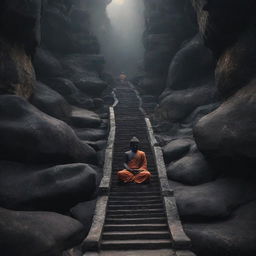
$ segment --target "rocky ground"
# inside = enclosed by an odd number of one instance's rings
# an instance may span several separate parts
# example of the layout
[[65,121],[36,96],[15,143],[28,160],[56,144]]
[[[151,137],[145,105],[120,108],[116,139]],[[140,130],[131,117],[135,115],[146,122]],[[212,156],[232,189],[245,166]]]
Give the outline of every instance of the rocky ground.
[[[184,223],[184,228],[192,240],[194,250],[198,256],[205,255],[217,256],[256,255],[256,234],[255,230],[256,220],[256,201],[255,152],[256,145],[254,128],[255,124],[254,118],[255,54],[253,45],[255,40],[255,28],[251,26],[255,19],[253,13],[256,7],[254,1],[235,2],[227,0],[222,1],[200,0],[194,0],[190,6],[189,1],[173,1],[146,1],[145,2],[148,17],[145,38],[157,38],[154,42],[155,47],[163,43],[163,39],[168,35],[159,28],[152,32],[150,28],[155,27],[155,16],[162,15],[167,2],[176,10],[181,7],[176,13],[177,18],[179,15],[191,18],[190,24],[194,24],[194,29],[189,28],[181,30],[184,35],[182,42],[178,47],[168,43],[166,51],[172,52],[168,61],[158,52],[157,56],[163,65],[162,70],[168,70],[167,76],[161,76],[164,80],[164,85],[156,80],[151,80],[151,85],[147,85],[148,78],[137,80],[139,89],[143,95],[144,106],[154,123],[154,127],[158,142],[162,146],[170,185],[174,188],[181,217]],[[145,70],[153,64],[158,63],[156,59],[149,61],[148,56],[152,50],[146,48],[145,65]],[[190,11],[192,5],[198,17],[196,24]],[[173,32],[169,37],[174,41],[179,42],[180,37]],[[158,89],[152,94],[151,87]],[[156,94],[160,95],[157,99]]]

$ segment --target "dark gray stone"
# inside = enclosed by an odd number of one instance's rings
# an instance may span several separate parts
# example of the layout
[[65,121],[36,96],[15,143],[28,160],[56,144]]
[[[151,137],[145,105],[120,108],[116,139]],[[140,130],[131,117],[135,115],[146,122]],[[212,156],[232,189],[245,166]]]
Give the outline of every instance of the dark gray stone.
[[81,243],[85,236],[85,231],[82,224],[71,218],[56,213],[46,212],[29,212],[11,211],[0,207],[0,247],[1,253],[5,256],[15,256],[13,255],[26,256],[28,255],[33,256],[61,256],[63,251],[71,248]]
[[69,209],[77,203],[83,201],[90,199],[96,188],[96,173],[93,168],[85,164],[72,164],[53,166],[48,166],[28,165],[12,162],[0,162],[0,205],[6,208],[17,210],[38,210],[61,211],[65,211]]
[[89,201],[81,203],[80,203],[71,209],[70,211],[73,217],[78,220],[84,225],[84,230],[85,228],[86,236],[88,234],[92,223],[92,219],[93,219],[97,199]]
[[205,116],[198,122],[194,128],[194,134],[199,150],[210,157],[220,159],[231,159],[236,162],[238,160],[242,161],[243,166],[248,163],[255,160],[256,153],[255,149],[256,143],[255,129],[256,129],[254,120],[256,111],[255,105],[256,99],[255,95],[256,89],[256,81],[254,80],[248,85],[240,90],[226,101],[217,109],[213,112]]
[[173,180],[178,181],[184,184],[196,185],[207,182],[213,180],[214,176],[214,173],[203,156],[200,152],[194,152],[174,162],[173,162],[168,166],[167,171],[168,178]]
[[215,181],[207,183],[197,186],[185,186],[180,184],[175,186],[175,194],[179,210],[180,216],[188,221],[197,220],[210,219],[214,220],[226,218],[230,216],[236,208],[253,200],[256,200],[256,195],[255,180],[250,178],[236,177],[227,177],[223,178],[220,178]]
[[94,112],[80,108],[77,108],[73,107],[72,110],[71,117],[70,117],[72,125],[79,128],[95,128],[100,126],[102,121],[101,120],[99,116],[99,115]]
[[170,162],[178,159],[185,155],[190,149],[190,147],[193,142],[193,140],[189,139],[175,139],[177,140],[173,140],[163,147],[163,153],[164,159],[166,164],[169,164]]
[[173,90],[181,90],[192,87],[197,87],[205,83],[210,76],[213,80],[214,74],[215,63],[212,54],[209,49],[204,46],[199,34],[197,35],[177,53],[173,59],[169,69],[169,72],[167,82],[167,88]]
[[87,94],[95,96],[99,96],[106,88],[107,87],[107,83],[96,77],[87,77],[85,78],[75,82],[75,85],[83,92]]
[[81,140],[86,141],[96,141],[100,140],[105,139],[107,135],[105,130],[101,129],[95,129],[89,128],[87,129],[75,129],[75,131],[77,135]]
[[184,225],[186,233],[188,234],[192,241],[193,249],[195,251],[196,255],[201,256],[205,255],[210,256],[226,256],[230,255],[235,256],[252,256],[256,254],[256,231],[255,233],[256,225],[256,205],[255,201],[248,204],[240,207],[237,211],[234,212],[232,217],[225,221],[220,221],[208,223],[188,223]]
[[37,77],[43,81],[47,78],[56,77],[61,76],[63,73],[62,67],[60,63],[52,54],[52,53],[45,49],[39,48],[38,48],[33,62],[36,71]]
[[161,96],[162,99],[158,107],[156,108],[155,115],[156,118],[162,120],[168,120],[174,122],[181,121],[189,115],[199,106],[209,104],[213,102],[216,102],[218,98],[215,87],[213,82],[207,82],[209,83],[199,87],[186,89],[182,90],[176,90],[165,92],[165,94]]
[[58,119],[66,121],[69,119],[71,112],[71,107],[61,95],[47,86],[39,82],[37,82],[37,83],[32,96],[30,100],[31,103],[43,112],[49,115]]
[[73,130],[65,123],[47,115],[40,111],[23,99],[21,97],[8,95],[2,95],[0,98],[0,115],[1,119],[0,126],[0,136],[1,144],[0,151],[1,159],[10,160],[16,160],[24,162],[43,163],[49,162],[60,163],[85,162],[92,163],[96,163],[96,153],[90,146],[80,141]]

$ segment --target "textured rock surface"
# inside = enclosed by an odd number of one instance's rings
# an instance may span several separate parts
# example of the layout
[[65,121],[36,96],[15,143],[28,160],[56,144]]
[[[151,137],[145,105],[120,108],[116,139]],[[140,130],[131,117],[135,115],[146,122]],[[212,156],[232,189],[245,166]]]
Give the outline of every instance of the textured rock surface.
[[207,255],[211,256],[222,255],[230,255],[235,256],[246,255],[250,256],[255,255],[256,251],[255,247],[256,235],[255,231],[256,225],[256,206],[255,201],[242,207],[233,213],[233,217],[226,221],[222,221],[209,223],[185,224],[185,231],[192,239],[193,246],[195,251],[199,256],[204,255],[207,251]]
[[89,166],[85,164],[71,164],[55,166],[48,166],[29,165],[12,162],[0,162],[0,177],[1,182],[0,197],[0,205],[8,209],[31,210],[65,211],[66,211],[77,203],[83,201],[90,199],[96,188],[96,172]]
[[187,153],[190,149],[191,145],[193,142],[193,140],[187,139],[176,139],[178,140],[173,140],[163,147],[163,152],[165,163],[167,164],[174,160],[176,160],[180,158]]
[[71,108],[64,98],[58,93],[54,91],[45,85],[41,83],[37,83],[36,87],[31,98],[30,102],[39,109],[43,112],[51,116],[61,120],[68,120],[71,113]]
[[[250,177],[243,177],[239,176],[235,177],[226,176],[228,177],[219,178],[214,181],[197,186],[186,186],[179,184],[175,184],[175,193],[180,214],[184,219],[191,220],[195,219],[195,220],[199,221],[211,219],[212,220],[222,220],[230,217],[235,209],[255,199],[255,179]],[[174,185],[171,183],[172,187]]]
[[1,158],[10,160],[13,159],[24,162],[42,162],[40,163],[55,162],[63,163],[72,162],[88,162],[95,163],[96,152],[89,146],[79,140],[72,129],[63,122],[47,115],[37,109],[21,98],[16,96],[1,96],[0,111],[1,120],[0,125],[0,133],[2,146],[0,150],[1,152]]
[[81,243],[85,235],[85,232],[81,223],[73,219],[56,213],[44,212],[32,212],[10,211],[0,207],[0,231],[1,229],[0,236],[1,240],[0,245],[2,255],[11,256],[17,255],[24,256],[30,255],[35,256],[39,255],[46,256],[60,256],[63,251]]
[[207,182],[213,179],[214,178],[214,174],[207,162],[203,156],[200,152],[196,152],[198,153],[191,153],[178,160],[174,162],[173,162],[168,166],[167,171],[168,178],[185,184],[196,185]]
[[[247,205],[251,200],[255,200],[254,195],[255,180],[254,176],[255,162],[255,150],[256,146],[254,137],[255,109],[254,105],[255,85],[255,39],[256,31],[254,27],[256,5],[254,1],[206,0],[191,0],[196,12],[199,34],[194,30],[190,37],[185,37],[175,50],[173,40],[178,42],[176,33],[164,36],[160,34],[173,25],[165,26],[172,19],[163,17],[161,23],[157,18],[157,7],[163,5],[168,11],[168,3],[176,12],[177,16],[185,14],[176,10],[178,2],[169,0],[164,4],[160,1],[148,1],[145,12],[150,12],[155,19],[149,19],[150,29],[160,35],[151,36],[146,33],[144,37],[146,49],[149,53],[159,53],[159,58],[155,62],[162,59],[163,63],[167,63],[166,58],[160,55],[161,51],[169,52],[172,56],[169,60],[169,70],[162,74],[162,80],[157,80],[153,70],[145,74],[144,81],[140,88],[154,87],[147,91],[156,95],[158,87],[161,94],[158,100],[159,105],[150,112],[158,140],[163,149],[171,185],[174,189],[181,216],[186,223],[185,228],[192,241],[194,250],[198,256],[210,255],[215,256],[239,255],[250,256],[255,255],[255,203]],[[180,142],[188,139],[196,141],[189,146]],[[179,7],[184,6],[185,1],[179,1]],[[164,64],[159,70],[164,71]],[[150,65],[147,58],[145,64]],[[178,28],[182,27],[180,22]],[[202,152],[199,154],[197,148]]]
[[[255,148],[256,144],[255,133],[255,129],[253,119],[255,115],[255,96],[256,85],[254,80],[247,86],[238,91],[237,93],[226,101],[216,110],[200,120],[195,127],[194,133],[199,149],[208,155],[215,158],[230,158],[234,160],[238,160],[242,158],[246,161],[246,159],[251,159],[253,162],[255,158]],[[235,124],[239,121],[239,125]]]
[[[0,252],[6,256],[22,255],[40,256],[62,256],[64,251],[66,255],[77,255],[82,253],[71,248],[79,245],[87,234],[91,221],[89,217],[85,226],[72,218],[52,213],[37,211],[46,210],[64,212],[69,214],[70,208],[80,203],[96,198],[97,191],[102,175],[102,158],[106,144],[106,133],[108,113],[108,103],[100,98],[102,92],[108,85],[104,80],[103,69],[104,59],[99,54],[99,45],[91,26],[91,14],[88,10],[89,2],[59,0],[49,1],[8,0],[0,2],[0,138],[1,142],[0,153],[0,173],[2,185],[0,190],[0,206],[17,210],[16,212],[0,208]],[[93,136],[93,141],[81,141],[70,126],[78,127],[82,130],[89,131],[86,137],[90,140]],[[94,210],[83,208],[83,216],[90,216]],[[76,85],[82,81],[87,81],[82,92]],[[103,6],[103,13],[107,3],[100,0],[96,7]],[[20,212],[20,210],[32,210],[35,212]],[[102,122],[100,115],[106,119]],[[88,110],[94,110],[99,114]]]

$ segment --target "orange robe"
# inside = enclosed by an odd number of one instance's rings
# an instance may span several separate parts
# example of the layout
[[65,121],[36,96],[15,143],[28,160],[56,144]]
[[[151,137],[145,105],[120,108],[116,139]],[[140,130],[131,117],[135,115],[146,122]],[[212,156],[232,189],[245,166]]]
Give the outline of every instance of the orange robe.
[[147,161],[146,156],[144,152],[138,150],[136,154],[133,159],[129,161],[128,166],[129,168],[139,170],[141,172],[135,175],[127,170],[126,169],[122,170],[117,173],[119,180],[123,181],[125,183],[133,182],[136,183],[142,183],[150,180],[151,174],[147,169]]

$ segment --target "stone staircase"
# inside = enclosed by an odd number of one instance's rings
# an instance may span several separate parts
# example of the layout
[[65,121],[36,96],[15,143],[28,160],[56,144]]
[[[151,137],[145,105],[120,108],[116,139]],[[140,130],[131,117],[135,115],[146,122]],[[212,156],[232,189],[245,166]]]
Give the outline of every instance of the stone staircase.
[[[153,157],[148,139],[145,120],[143,114],[138,107],[140,103],[134,91],[129,87],[118,87],[115,92],[119,102],[115,108],[116,128],[116,138],[114,148],[113,162],[112,185],[110,191],[105,223],[103,233],[101,248],[105,250],[157,249],[171,248],[171,240],[161,196],[158,176],[156,171]],[[148,161],[148,168],[152,175],[151,183],[146,185],[136,184],[120,184],[116,175],[117,171],[123,168],[124,156],[124,152],[129,150],[129,141],[134,135],[141,141],[141,150],[146,153]]]
[[[94,256],[99,255],[106,256],[119,255],[136,256],[145,255],[168,256],[194,256],[193,252],[187,251],[187,246],[184,251],[176,252],[172,237],[170,230],[170,216],[168,221],[166,210],[166,202],[163,197],[163,189],[156,166],[155,159],[149,139],[148,130],[144,114],[140,108],[141,103],[137,95],[136,91],[129,86],[120,86],[114,91],[119,103],[114,107],[115,117],[115,135],[112,168],[110,187],[107,196],[102,197],[104,202],[99,204],[99,209],[102,209],[105,214],[104,218],[99,214],[95,218],[91,233],[85,244],[85,248],[91,247],[91,251],[96,246],[94,240],[98,241],[98,246],[99,252],[87,252],[85,256]],[[148,164],[148,169],[152,175],[150,184],[123,184],[118,181],[117,176],[117,171],[123,169],[124,156],[124,152],[129,150],[129,145],[130,139],[135,135],[140,141],[140,149],[146,153]],[[102,233],[100,237],[93,238],[98,231]],[[96,227],[99,223],[103,226],[100,228]],[[183,243],[183,236],[180,237]],[[187,244],[186,237],[184,242]],[[175,229],[179,229],[174,225]]]

